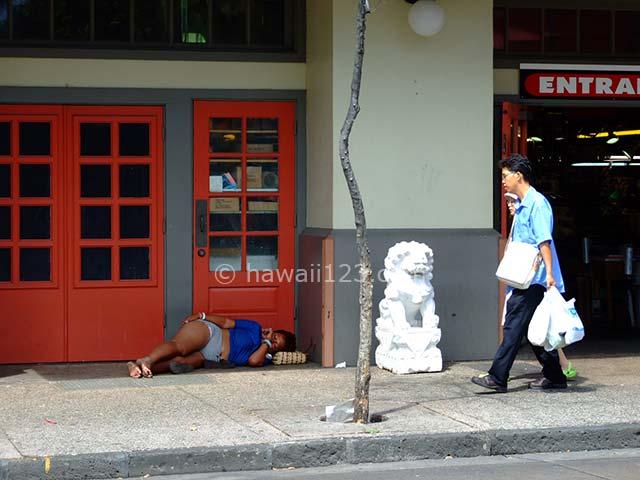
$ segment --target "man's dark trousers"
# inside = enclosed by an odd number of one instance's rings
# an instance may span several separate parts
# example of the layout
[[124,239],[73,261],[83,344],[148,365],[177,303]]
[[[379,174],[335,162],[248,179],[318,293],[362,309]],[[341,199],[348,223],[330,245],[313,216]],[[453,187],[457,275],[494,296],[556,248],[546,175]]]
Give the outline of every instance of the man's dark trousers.
[[[505,321],[503,328],[503,340],[496,353],[489,373],[498,384],[506,387],[510,370],[515,360],[522,341],[528,330],[529,324],[537,307],[543,298],[546,290],[542,285],[536,284],[525,290],[514,289],[507,303]],[[562,384],[567,382],[561,368],[557,351],[546,352],[543,347],[532,345],[531,346],[538,360],[543,367],[543,376],[554,383]]]

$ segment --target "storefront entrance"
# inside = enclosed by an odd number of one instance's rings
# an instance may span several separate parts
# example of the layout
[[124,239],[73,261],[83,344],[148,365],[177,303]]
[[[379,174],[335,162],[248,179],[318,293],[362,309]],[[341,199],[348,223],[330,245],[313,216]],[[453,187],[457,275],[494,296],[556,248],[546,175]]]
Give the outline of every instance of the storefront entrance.
[[230,317],[252,319],[274,328],[294,330],[295,202],[294,150],[295,138],[295,104],[291,102],[206,102],[195,102],[194,113],[194,238],[193,253],[194,275],[194,311],[205,311]]
[[163,339],[164,322],[162,109],[158,107],[81,107],[5,105],[0,110],[0,363],[20,363],[133,359]]
[[567,291],[565,297],[576,297],[578,310],[585,324],[588,340],[625,339],[640,336],[640,179],[640,107],[630,104],[623,106],[558,106],[556,101],[543,105],[519,105],[519,120],[527,126],[521,132],[526,144],[526,153],[534,165],[534,186],[546,196],[553,206],[555,219],[554,238],[557,247]]

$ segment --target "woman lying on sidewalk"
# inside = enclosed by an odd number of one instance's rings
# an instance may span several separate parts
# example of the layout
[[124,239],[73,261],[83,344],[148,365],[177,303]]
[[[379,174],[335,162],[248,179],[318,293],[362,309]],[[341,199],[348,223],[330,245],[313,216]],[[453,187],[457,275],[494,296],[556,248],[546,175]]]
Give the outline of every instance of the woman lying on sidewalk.
[[152,377],[154,373],[161,373],[169,371],[176,374],[189,372],[204,365],[205,361],[230,364],[239,366],[246,365],[257,367],[270,363],[273,354],[279,351],[295,351],[296,341],[294,334],[284,330],[262,329],[257,322],[249,320],[235,320],[203,313],[189,315],[183,321],[179,330],[172,339],[157,346],[146,356],[127,364],[129,375],[134,378]]

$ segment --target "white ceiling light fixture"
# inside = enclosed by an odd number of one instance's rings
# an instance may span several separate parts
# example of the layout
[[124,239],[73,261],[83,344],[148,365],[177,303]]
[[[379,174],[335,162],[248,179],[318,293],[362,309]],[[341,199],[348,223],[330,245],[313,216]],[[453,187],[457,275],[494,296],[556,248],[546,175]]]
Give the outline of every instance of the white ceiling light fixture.
[[443,28],[445,17],[444,11],[440,5],[434,0],[405,0],[409,3],[413,3],[408,14],[408,22],[414,32],[419,35],[424,36],[432,36],[437,34]]

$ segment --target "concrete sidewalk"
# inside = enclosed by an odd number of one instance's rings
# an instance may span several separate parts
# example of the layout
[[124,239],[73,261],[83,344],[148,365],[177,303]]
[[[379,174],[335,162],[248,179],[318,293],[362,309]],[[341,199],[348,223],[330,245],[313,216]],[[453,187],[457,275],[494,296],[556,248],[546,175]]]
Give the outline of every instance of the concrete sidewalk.
[[526,384],[539,376],[540,368],[531,357],[521,357],[513,368],[509,394],[495,394],[470,384],[469,378],[487,370],[489,362],[449,363],[441,373],[398,376],[373,368],[370,395],[372,412],[388,417],[384,422],[365,425],[320,422],[325,406],[341,402],[353,396],[354,369],[323,369],[313,364],[295,367],[273,366],[260,369],[201,370],[185,375],[161,375],[151,379],[127,379],[124,363],[0,366],[0,480],[39,478],[110,478],[183,473],[303,467],[344,463],[381,462],[453,456],[475,456],[556,451],[640,447],[640,355],[572,359],[580,374],[567,391],[530,391]]

